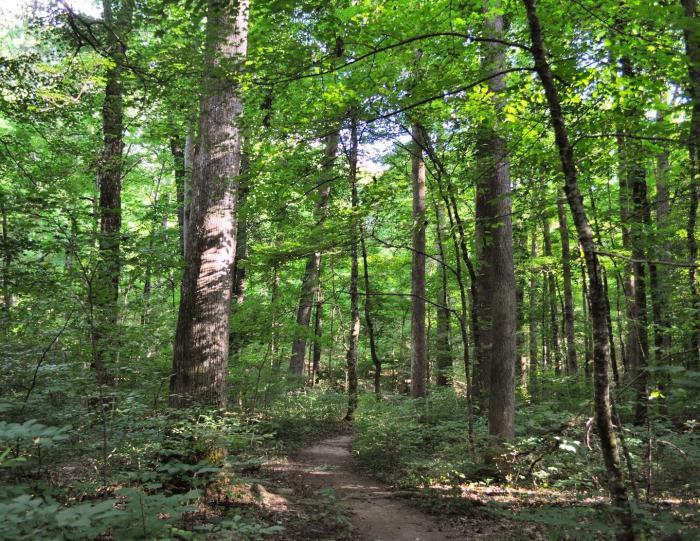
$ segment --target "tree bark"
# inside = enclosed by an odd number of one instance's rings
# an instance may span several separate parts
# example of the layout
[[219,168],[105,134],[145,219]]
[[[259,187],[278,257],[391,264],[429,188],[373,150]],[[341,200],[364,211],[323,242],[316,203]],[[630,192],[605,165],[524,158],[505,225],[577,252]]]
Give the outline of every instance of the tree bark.
[[[238,185],[237,184],[236,227],[235,234],[236,244],[232,273],[231,293],[232,297],[232,317],[240,310],[245,300],[246,290],[246,261],[248,257],[248,224],[246,203],[250,189],[249,166],[246,154],[242,149]],[[229,330],[229,350],[235,360],[239,360],[246,341],[246,334],[239,318]],[[239,328],[235,328],[237,322]]]
[[532,45],[531,49],[536,69],[545,93],[565,181],[565,191],[583,251],[589,279],[589,293],[591,301],[591,316],[594,331],[595,419],[607,472],[612,501],[620,524],[618,540],[632,540],[636,539],[631,509],[623,479],[616,436],[613,428],[608,373],[610,346],[607,324],[605,300],[600,266],[593,237],[593,232],[589,224],[578,183],[574,151],[569,141],[566,125],[552,71],[546,57],[540,24],[535,7],[535,0],[523,0],[526,10]]
[[[479,129],[477,144],[477,161],[479,172],[477,183],[477,224],[481,229],[481,261],[479,265],[479,285],[484,284],[488,296],[481,295],[482,316],[480,320],[481,356],[478,361],[488,389],[488,414],[489,434],[499,439],[512,439],[515,434],[515,371],[516,349],[516,308],[511,209],[511,187],[507,143],[499,133],[498,119],[484,122]],[[482,66],[487,73],[500,73],[506,68],[505,48],[500,44],[487,42],[484,46]],[[493,93],[494,117],[498,117],[505,103],[501,95],[505,89],[505,76],[501,74],[489,78],[489,90]],[[489,13],[485,24],[487,35],[494,38],[500,37],[504,31],[503,17],[499,12]]]
[[437,315],[436,344],[436,382],[438,386],[447,386],[450,382],[449,376],[452,365],[452,356],[450,344],[450,315],[448,295],[448,286],[445,251],[444,246],[444,220],[442,204],[435,200],[436,232],[436,240],[439,256],[439,270],[440,278],[436,311]]
[[350,327],[347,357],[347,382],[348,406],[345,419],[351,421],[357,406],[357,392],[358,388],[357,371],[358,350],[360,327],[359,298],[358,231],[359,225],[357,216],[359,204],[357,184],[358,139],[357,128],[357,119],[353,116],[351,120],[351,146],[349,160],[349,177],[351,193],[351,205],[352,209],[351,224],[351,266],[350,289]]
[[186,266],[183,278],[170,386],[170,404],[179,408],[193,402],[225,407],[227,403],[229,332],[232,272],[236,249],[237,180],[241,163],[241,123],[243,107],[238,78],[246,56],[249,7],[249,0],[208,0],[206,35],[205,68],[199,123],[200,142],[193,170],[190,235],[186,250]]
[[[670,302],[669,287],[669,274],[667,268],[662,265],[658,266],[650,264],[650,275],[652,303],[652,314],[654,322],[654,333],[655,359],[658,365],[660,360],[666,358],[671,350],[671,336],[669,332],[670,323],[668,306]],[[668,236],[669,199],[670,195],[668,183],[669,157],[668,151],[664,150],[657,155],[656,164],[656,203],[656,224],[655,259],[663,260],[669,258],[671,252]],[[661,377],[662,382],[661,387],[665,390],[668,384],[668,375]]]
[[[321,251],[314,251],[308,258],[302,283],[296,319],[297,331],[301,334],[294,340],[290,361],[289,370],[291,375],[301,379],[304,366],[304,354],[306,349],[308,329],[310,322],[314,298],[318,286],[321,257]],[[338,132],[334,132],[326,136],[324,154],[321,165],[321,173],[317,195],[317,200],[315,210],[315,219],[317,228],[321,226],[327,217],[327,207],[331,192],[331,183],[338,146]]]
[[[692,105],[689,140],[689,149],[691,168],[690,193],[690,201],[687,225],[687,241],[689,260],[695,264],[698,254],[696,235],[696,226],[699,200],[700,166],[700,31],[698,27],[697,0],[681,0],[686,20],[684,26],[684,36],[689,73],[688,90]],[[697,370],[700,366],[700,290],[698,286],[697,267],[693,266],[688,268],[688,277],[692,311],[690,337],[690,355],[688,365],[689,369]]]
[[[548,349],[550,350],[554,361],[555,374],[559,375],[561,371],[561,348],[559,332],[559,318],[557,306],[557,294],[556,279],[554,271],[551,268],[547,270],[547,277],[549,296],[550,330],[551,341]],[[549,219],[548,216],[543,216],[543,235],[545,256],[549,257],[553,256],[551,240]]]
[[[627,349],[627,356],[630,370],[637,396],[635,412],[635,424],[641,425],[645,424],[647,412],[647,364],[649,355],[647,326],[648,324],[646,292],[646,238],[648,207],[644,148],[635,140],[627,136],[638,131],[640,113],[635,107],[622,107],[621,113],[625,119],[618,136],[620,166],[621,194],[625,193],[624,199],[628,206],[623,215],[623,231],[627,228],[633,261],[631,265],[631,286],[628,291],[629,339]],[[630,82],[635,76],[634,69],[629,59],[623,57],[620,62],[623,74]]]
[[170,147],[173,158],[173,170],[175,181],[177,209],[177,215],[180,243],[180,253],[182,258],[184,258],[185,235],[185,179],[186,175],[185,162],[185,147],[180,137],[175,135],[170,138]]
[[381,392],[381,360],[377,351],[374,325],[371,313],[371,293],[365,236],[364,225],[360,229],[360,240],[363,264],[364,290],[364,308],[365,324],[370,345],[370,350],[371,358],[374,368],[374,389],[375,395],[379,396]]
[[10,284],[10,274],[12,259],[12,253],[10,248],[9,235],[9,222],[7,210],[5,203],[5,198],[4,194],[0,193],[0,208],[2,232],[2,250],[3,254],[2,261],[2,279],[3,301],[3,320],[2,324],[5,329],[9,328],[10,317],[13,303],[12,292]]
[[323,291],[321,287],[318,288],[316,307],[314,317],[314,336],[312,357],[311,384],[313,387],[317,382],[320,371],[320,365],[322,353],[323,320],[323,310],[324,304]]
[[114,379],[116,339],[117,335],[119,283],[121,271],[120,241],[121,229],[121,187],[123,172],[124,128],[124,90],[122,76],[126,50],[125,34],[130,32],[133,6],[131,1],[124,2],[115,14],[113,8],[113,0],[103,0],[104,22],[112,30],[107,34],[106,50],[113,64],[106,76],[107,81],[102,111],[103,146],[97,170],[97,182],[99,197],[100,232],[98,238],[98,269],[92,289],[93,297],[92,301],[96,314],[93,341],[95,345],[94,364],[98,382],[112,384]]
[[558,196],[557,203],[560,235],[562,250],[563,285],[564,291],[564,324],[566,344],[566,370],[569,375],[577,375],[577,357],[575,337],[574,303],[573,298],[571,264],[571,257],[567,216],[563,198]]
[[[537,277],[537,272],[532,262],[530,266],[529,299],[528,319],[529,323],[529,352],[528,375],[528,388],[531,396],[537,395],[538,370],[537,324],[537,286],[538,282]],[[538,249],[537,234],[533,230],[531,241],[531,257],[533,262],[538,256]]]
[[426,385],[427,357],[425,295],[426,204],[425,174],[426,174],[423,152],[425,135],[422,126],[414,123],[412,127],[412,182],[413,204],[412,252],[411,295],[411,397],[416,398],[424,398],[427,392]]

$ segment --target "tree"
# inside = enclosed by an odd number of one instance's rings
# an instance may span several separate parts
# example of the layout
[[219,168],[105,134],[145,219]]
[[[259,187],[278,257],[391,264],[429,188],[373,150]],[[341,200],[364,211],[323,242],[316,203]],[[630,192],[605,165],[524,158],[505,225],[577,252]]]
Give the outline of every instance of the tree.
[[439,277],[440,281],[438,291],[436,313],[437,311],[436,350],[437,369],[436,380],[437,385],[444,386],[449,384],[449,373],[452,366],[452,356],[450,344],[450,310],[448,304],[448,281],[447,262],[443,238],[445,234],[444,227],[444,212],[442,202],[434,201],[435,212],[436,236],[436,242],[438,251]]
[[688,144],[691,165],[690,174],[690,201],[687,224],[687,241],[689,260],[694,265],[688,268],[688,276],[692,312],[692,319],[695,323],[691,326],[690,339],[690,360],[688,364],[690,368],[697,369],[700,365],[700,311],[700,290],[698,283],[696,262],[698,254],[696,235],[698,204],[700,197],[700,191],[698,187],[700,175],[700,32],[697,25],[697,6],[695,0],[682,0],[685,19],[683,28],[688,66],[688,93],[691,99],[692,108]]
[[[480,324],[481,335],[484,345],[481,349],[483,373],[488,376],[489,420],[489,434],[501,439],[512,439],[515,434],[515,370],[516,348],[516,309],[511,208],[511,184],[506,142],[498,132],[499,126],[484,124],[479,129],[477,152],[480,172],[477,185],[477,223],[482,224],[481,252],[484,263],[478,266],[482,268],[478,285],[489,283],[485,288],[487,296],[480,302],[490,304],[485,309],[484,318],[485,326]],[[492,42],[484,44],[483,68],[492,76],[489,80],[489,90],[494,93],[493,103],[497,113],[503,108],[504,103],[500,95],[505,89],[505,51],[502,45]],[[503,32],[503,16],[496,12],[487,12],[486,17],[486,26],[489,38],[497,39]]]
[[[321,250],[315,250],[308,257],[302,282],[296,319],[299,335],[293,343],[289,367],[290,374],[299,379],[303,374],[304,364],[304,357],[307,341],[306,335],[310,323],[314,297],[318,288],[318,284],[321,261]],[[315,217],[316,227],[321,226],[327,217],[327,207],[331,193],[331,186],[338,145],[339,136],[337,130],[326,135],[324,153],[321,165],[321,177],[319,181],[317,199],[314,213]]]
[[524,0],[532,45],[531,51],[535,64],[535,68],[543,87],[548,105],[565,181],[565,191],[584,254],[589,280],[589,290],[594,337],[595,418],[608,477],[609,488],[620,524],[619,539],[632,540],[636,538],[630,506],[620,467],[620,458],[612,421],[608,372],[610,349],[606,312],[605,295],[600,266],[591,228],[583,204],[583,199],[579,188],[573,148],[570,143],[559,96],[545,51],[541,27],[534,0]]
[[427,349],[425,319],[425,289],[426,209],[425,163],[423,157],[423,149],[425,145],[425,131],[421,125],[414,123],[411,132],[412,138],[411,159],[413,206],[411,285],[411,396],[415,398],[424,398],[427,393],[426,384],[427,362]]
[[358,380],[357,375],[358,349],[360,329],[359,298],[359,277],[358,244],[359,238],[358,231],[359,227],[358,212],[359,202],[357,186],[358,141],[357,119],[354,114],[351,119],[350,151],[349,156],[349,178],[351,194],[351,219],[350,230],[351,267],[350,284],[350,314],[347,359],[347,380],[348,406],[345,419],[351,422],[357,405]]
[[564,330],[566,342],[566,370],[569,375],[577,375],[577,355],[575,339],[574,305],[573,300],[572,280],[571,271],[571,258],[569,238],[568,223],[563,197],[557,197],[557,207],[562,253],[563,287],[564,291]]
[[124,167],[123,159],[124,143],[124,87],[123,76],[125,71],[127,35],[130,31],[133,6],[131,0],[120,3],[115,14],[113,0],[103,0],[104,21],[107,28],[105,48],[113,65],[108,71],[102,113],[103,146],[97,172],[97,184],[99,191],[99,213],[100,223],[99,246],[99,269],[92,290],[94,303],[97,314],[93,335],[94,355],[93,363],[99,382],[113,383],[118,315],[117,302],[118,298],[121,266],[120,244],[121,238],[121,192]]
[[247,0],[230,1],[209,0],[207,6],[205,66],[199,122],[199,143],[193,170],[189,236],[186,251],[186,265],[183,277],[170,387],[170,401],[173,406],[183,406],[193,401],[226,407],[227,399],[229,332],[233,264],[236,250],[235,217],[237,206],[237,179],[241,163],[241,118],[243,106],[240,91],[240,76],[247,49],[249,4]]

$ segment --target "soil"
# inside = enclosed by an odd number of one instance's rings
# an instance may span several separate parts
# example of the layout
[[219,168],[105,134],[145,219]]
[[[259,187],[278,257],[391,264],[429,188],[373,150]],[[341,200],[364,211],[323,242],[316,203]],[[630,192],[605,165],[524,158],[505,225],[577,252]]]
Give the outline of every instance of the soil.
[[[345,516],[352,527],[335,533],[333,538],[348,538],[366,541],[440,541],[465,539],[463,530],[444,518],[438,518],[427,514],[410,505],[408,501],[397,499],[401,496],[387,486],[359,472],[351,453],[351,434],[342,434],[329,437],[303,450],[295,459],[268,464],[265,469],[267,473],[292,485],[295,496],[329,495],[334,500],[340,514]],[[326,539],[329,532],[312,534],[306,528],[301,539]],[[337,523],[343,520],[336,514]],[[324,512],[321,518],[329,514]]]

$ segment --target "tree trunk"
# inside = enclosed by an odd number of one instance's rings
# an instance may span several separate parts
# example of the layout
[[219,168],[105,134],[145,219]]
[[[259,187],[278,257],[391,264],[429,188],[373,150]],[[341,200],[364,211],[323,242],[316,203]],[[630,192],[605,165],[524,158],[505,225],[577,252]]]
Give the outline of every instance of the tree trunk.
[[312,359],[312,364],[311,385],[314,386],[317,382],[319,376],[322,351],[323,319],[323,305],[324,307],[323,291],[320,286],[318,290],[316,306],[314,317],[314,335]]
[[[314,298],[318,285],[321,256],[321,251],[315,251],[308,258],[302,283],[296,320],[298,336],[293,343],[289,369],[291,375],[301,379],[304,366],[304,355],[306,348],[308,329],[310,322]],[[321,177],[319,183],[315,213],[316,227],[321,227],[327,216],[327,206],[331,192],[331,183],[338,145],[338,132],[334,132],[326,136],[324,154],[321,166]]]
[[537,272],[534,266],[534,261],[538,256],[538,251],[537,234],[533,230],[531,241],[531,256],[532,262],[530,266],[529,301],[528,317],[529,325],[529,352],[528,375],[528,388],[531,396],[536,396],[537,392],[538,372],[537,319]]
[[574,307],[572,287],[571,260],[568,225],[566,210],[564,206],[564,199],[558,196],[557,203],[560,235],[562,250],[563,283],[564,293],[564,331],[566,342],[566,366],[567,374],[576,376],[578,370],[575,337]]
[[[631,248],[633,261],[631,265],[632,275],[631,287],[628,292],[629,338],[627,353],[630,370],[637,396],[635,416],[635,424],[642,425],[646,422],[647,408],[647,364],[649,353],[647,327],[648,322],[646,292],[646,220],[649,213],[647,197],[646,170],[644,165],[645,155],[643,146],[637,141],[627,136],[638,131],[640,113],[634,108],[624,107],[621,111],[625,118],[623,129],[619,131],[618,138],[620,163],[621,193],[627,193],[624,197],[628,206],[623,216],[623,232],[628,226],[629,244]],[[628,58],[621,58],[622,73],[629,81],[636,76]]]
[[[463,363],[465,375],[467,406],[468,440],[471,444],[473,431],[473,412],[471,364],[470,359],[468,331],[468,317],[467,294],[462,272],[462,265],[458,254],[461,252],[463,262],[467,265],[473,277],[473,268],[469,259],[464,236],[464,231],[458,216],[456,202],[452,196],[446,192],[443,186],[442,177],[443,169],[439,168],[439,173],[436,177],[436,182],[442,199],[447,210],[453,247],[456,259],[455,276],[460,292],[460,312],[459,321],[463,350]],[[471,322],[475,329],[477,328],[475,312],[472,310]],[[472,280],[473,293],[475,293],[474,283]],[[448,186],[448,192],[452,188]]]
[[[670,293],[669,288],[669,274],[667,268],[663,265],[650,265],[650,273],[654,330],[655,359],[658,365],[660,360],[665,359],[671,351],[671,342],[669,314]],[[669,152],[665,150],[657,155],[656,168],[656,259],[668,259],[671,251],[668,236],[669,199],[670,195],[668,186]],[[662,389],[667,390],[669,375],[661,375]]]
[[532,45],[531,51],[535,62],[535,68],[541,81],[547,101],[565,180],[565,191],[583,251],[589,278],[589,293],[591,301],[591,316],[594,332],[595,418],[608,477],[609,486],[615,511],[621,525],[618,535],[619,540],[632,540],[636,538],[631,509],[620,465],[620,459],[616,436],[613,428],[608,373],[610,347],[606,316],[605,297],[600,266],[593,237],[593,232],[589,224],[578,183],[574,152],[569,140],[560,100],[552,72],[546,57],[540,24],[535,7],[535,0],[523,0],[526,10]]
[[176,134],[170,138],[170,147],[173,158],[173,169],[176,189],[177,217],[179,231],[180,245],[180,254],[184,259],[184,253],[185,237],[184,233],[185,227],[185,181],[186,176],[185,161],[185,146],[180,138]]
[[271,364],[274,372],[278,372],[280,368],[280,359],[278,355],[277,345],[278,331],[279,324],[278,319],[279,287],[280,281],[277,262],[275,263],[272,270],[270,305],[270,330],[269,349],[271,360]]
[[3,328],[9,328],[10,317],[13,303],[11,286],[10,285],[10,271],[12,260],[12,254],[9,241],[9,223],[4,194],[0,193],[0,211],[2,220],[1,224],[2,228],[2,250],[3,254],[2,261],[2,279],[3,301]]
[[[591,369],[593,362],[593,349],[592,338],[590,330],[590,320],[589,316],[590,312],[590,297],[588,292],[587,279],[585,267],[585,262],[581,260],[582,297],[584,328],[584,354],[585,358],[584,363],[584,374],[587,380],[591,375]],[[618,319],[621,319],[620,313],[618,310]],[[622,340],[621,334],[619,339]]]
[[[511,186],[506,142],[499,134],[498,120],[486,120],[479,128],[477,144],[477,161],[479,172],[477,179],[477,229],[481,256],[478,260],[478,283],[481,290],[480,300],[480,333],[481,345],[476,345],[480,355],[478,361],[488,395],[489,406],[488,413],[489,434],[500,439],[512,439],[515,433],[515,375],[516,343],[516,308],[511,209]],[[501,44],[489,43],[484,44],[482,66],[487,73],[501,73],[506,67],[505,49]],[[490,78],[488,84],[497,119],[504,105],[501,95],[505,89],[505,76],[501,74]],[[504,28],[502,14],[489,14],[485,23],[487,35],[496,39],[503,35]]]
[[[690,201],[687,225],[687,242],[689,259],[692,263],[696,263],[698,255],[696,236],[696,228],[699,199],[700,167],[700,31],[698,27],[697,0],[681,0],[686,18],[684,29],[684,35],[688,67],[689,80],[688,87],[692,105],[692,110],[690,123],[689,146],[691,169],[690,194]],[[689,286],[692,310],[690,337],[690,355],[688,365],[689,369],[698,370],[700,366],[700,290],[698,286],[697,266],[690,266],[688,272]]]
[[112,29],[107,35],[106,46],[108,55],[113,63],[106,76],[107,81],[102,113],[103,147],[97,170],[97,184],[99,192],[99,205],[100,227],[98,251],[98,269],[92,291],[94,296],[92,300],[96,313],[93,341],[95,345],[94,366],[99,383],[111,384],[114,378],[116,341],[117,335],[119,282],[121,270],[120,243],[121,227],[121,184],[123,172],[124,128],[124,110],[123,102],[124,92],[122,76],[126,47],[125,34],[130,31],[133,5],[130,1],[124,2],[116,13],[113,12],[113,0],[103,0],[104,23]]
[[426,212],[425,163],[423,157],[423,152],[425,135],[422,126],[415,124],[412,127],[412,181],[413,203],[412,254],[411,295],[411,397],[416,398],[422,398],[426,397],[427,345],[426,341],[425,278],[426,220]]
[[190,235],[186,249],[186,266],[183,278],[174,353],[170,392],[171,405],[178,407],[194,402],[225,407],[227,402],[229,331],[233,264],[236,250],[235,224],[237,204],[237,182],[241,161],[241,122],[243,106],[239,87],[231,73],[240,73],[246,55],[249,6],[248,0],[228,1],[208,0],[206,35],[205,70],[199,122],[200,142],[193,170]]
[[357,187],[358,136],[357,131],[357,119],[353,116],[351,123],[351,146],[349,160],[349,177],[351,192],[351,205],[352,209],[351,226],[351,266],[350,289],[350,327],[347,357],[347,380],[348,406],[345,419],[349,421],[353,419],[354,412],[357,407],[357,390],[358,385],[357,372],[358,349],[360,328],[359,299],[359,291],[358,287],[359,279],[358,252],[358,211],[359,203]]
[[[554,271],[550,268],[547,272],[547,278],[549,294],[550,330],[551,341],[548,349],[550,350],[554,361],[555,374],[559,375],[561,371],[561,352],[559,330],[559,318],[557,306],[557,294],[556,279]],[[549,219],[546,215],[543,219],[543,235],[545,256],[549,257],[553,256],[551,240]]]
[[[246,290],[246,261],[248,257],[248,229],[247,210],[246,206],[248,194],[250,190],[249,167],[246,153],[242,151],[237,192],[237,220],[235,233],[236,245],[232,273],[231,293],[232,297],[232,317],[239,311],[245,300]],[[245,333],[238,319],[229,330],[229,350],[235,360],[239,360],[246,341]],[[239,328],[235,328],[237,322]]]
[[436,382],[438,386],[447,386],[450,382],[449,376],[452,365],[452,356],[450,344],[450,315],[448,295],[448,286],[445,251],[443,239],[444,235],[444,220],[442,204],[435,200],[436,230],[436,240],[439,256],[439,267],[440,279],[437,303],[436,358],[437,363],[436,372]]
[[370,286],[368,261],[365,238],[364,225],[360,229],[360,240],[362,253],[364,285],[364,308],[365,324],[370,344],[370,352],[372,361],[374,368],[374,392],[378,397],[381,392],[381,360],[377,352],[375,332],[373,320],[371,314],[371,290]]

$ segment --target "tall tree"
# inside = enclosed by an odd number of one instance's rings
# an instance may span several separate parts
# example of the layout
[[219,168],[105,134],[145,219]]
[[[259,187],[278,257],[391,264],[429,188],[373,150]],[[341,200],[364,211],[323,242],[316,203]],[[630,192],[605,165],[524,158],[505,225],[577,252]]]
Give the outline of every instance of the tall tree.
[[575,338],[574,306],[572,285],[571,262],[571,256],[567,216],[563,197],[557,197],[557,206],[562,254],[563,286],[564,294],[564,331],[566,343],[566,372],[570,375],[577,375],[577,356]]
[[[632,251],[631,276],[628,286],[628,303],[629,327],[627,351],[628,367],[634,380],[637,393],[635,420],[636,424],[643,424],[646,419],[647,391],[647,363],[649,355],[647,327],[648,323],[647,308],[647,275],[646,271],[647,219],[649,212],[647,196],[645,157],[644,149],[634,135],[639,132],[641,114],[637,106],[623,103],[620,108],[624,117],[618,135],[618,143],[620,159],[620,175],[623,179],[620,184],[620,191],[623,195],[621,203],[621,211],[627,205],[622,217]],[[628,85],[633,84],[636,74],[630,58],[623,56],[620,61],[621,71]]]
[[690,201],[687,225],[687,242],[689,259],[693,265],[688,268],[688,276],[692,311],[690,339],[690,360],[688,364],[690,368],[697,369],[700,365],[700,289],[698,285],[697,268],[697,262],[698,252],[696,234],[697,217],[700,195],[700,42],[700,29],[698,29],[698,9],[696,0],[681,0],[686,18],[683,25],[686,52],[688,63],[688,93],[691,99],[692,109],[690,123],[690,130],[688,143],[691,167],[690,176]]
[[[321,250],[315,250],[308,257],[302,282],[296,318],[297,330],[299,334],[293,343],[289,367],[290,374],[300,379],[304,369],[304,358],[307,342],[307,335],[312,313],[314,297],[318,288],[318,284],[321,259]],[[321,165],[321,173],[318,185],[316,205],[314,214],[316,227],[320,227],[325,221],[327,217],[327,207],[331,193],[331,185],[338,146],[338,132],[334,131],[326,135],[324,153]]]
[[374,368],[374,392],[378,397],[381,392],[381,374],[382,364],[377,349],[375,330],[374,323],[372,316],[370,279],[369,274],[368,259],[365,236],[366,236],[364,222],[360,227],[360,242],[362,254],[363,266],[364,292],[364,307],[365,325],[370,346],[370,352],[371,358]]
[[437,366],[436,383],[441,386],[449,385],[449,374],[452,364],[452,356],[450,344],[450,310],[448,304],[448,287],[447,262],[444,244],[444,213],[442,203],[435,200],[436,242],[438,251],[439,275],[439,282],[436,311],[437,321],[436,337],[435,341]]
[[350,232],[351,252],[350,299],[350,324],[347,355],[347,382],[348,406],[345,419],[352,420],[357,404],[358,381],[357,376],[358,347],[359,343],[360,325],[359,300],[359,274],[358,251],[359,237],[358,233],[359,225],[358,215],[359,209],[359,202],[357,186],[358,143],[357,118],[353,115],[351,119],[351,135],[349,159],[349,176],[351,195],[351,228]]
[[535,68],[543,87],[548,106],[565,182],[564,190],[572,213],[583,252],[589,279],[589,290],[594,337],[594,363],[595,417],[614,507],[621,526],[618,536],[620,540],[631,541],[636,538],[631,508],[623,478],[617,441],[613,426],[608,373],[608,366],[610,359],[610,348],[604,286],[602,281],[601,268],[594,241],[593,232],[587,217],[579,185],[573,146],[570,142],[558,90],[546,55],[540,22],[535,5],[535,0],[524,0],[532,46],[531,51],[535,64]]
[[[548,294],[550,321],[550,341],[547,352],[551,352],[554,362],[555,374],[560,374],[561,368],[561,352],[559,330],[559,316],[557,306],[557,290],[555,273],[553,269],[548,268],[546,277],[548,286]],[[543,234],[544,254],[551,259],[553,256],[549,217],[546,212],[543,218]]]
[[[484,376],[488,378],[489,411],[488,416],[490,435],[503,439],[513,438],[515,434],[515,370],[516,348],[516,288],[513,258],[513,244],[511,210],[511,184],[506,140],[500,134],[497,120],[487,120],[479,128],[477,147],[477,162],[479,170],[477,185],[477,223],[482,223],[482,255],[488,275],[481,274],[479,285],[485,282],[488,295],[481,303],[488,302],[485,314],[486,327],[480,326],[484,346],[481,360]],[[498,117],[505,104],[502,96],[506,83],[504,72],[506,66],[505,47],[492,40],[484,45],[482,68],[491,76],[488,83],[496,113],[493,117]],[[494,9],[486,12],[485,27],[489,38],[499,39],[505,30],[500,5],[494,5]]]
[[91,289],[96,313],[93,341],[94,345],[93,361],[98,380],[104,383],[112,383],[114,376],[115,341],[117,334],[119,285],[121,270],[121,256],[120,252],[122,203],[121,198],[122,180],[124,169],[123,155],[124,149],[124,78],[126,59],[127,36],[131,29],[133,4],[131,0],[118,3],[113,0],[103,0],[103,17],[107,29],[105,50],[112,64],[106,76],[105,96],[102,108],[102,122],[103,146],[97,170],[97,185],[99,192],[99,214],[100,222],[99,245],[99,266],[95,281]]
[[[536,269],[532,265],[530,269],[528,322],[529,320],[529,352],[528,375],[528,388],[531,395],[536,394],[538,377],[538,359],[537,336],[537,286],[538,282]],[[533,230],[531,240],[531,259],[536,259],[538,255],[538,249],[537,234]]]
[[236,251],[236,236],[237,180],[241,163],[241,125],[243,106],[240,80],[247,50],[249,0],[208,0],[207,11],[205,65],[199,121],[199,144],[193,170],[189,236],[186,251],[186,266],[183,278],[173,361],[173,373],[170,383],[170,401],[172,406],[183,406],[193,401],[226,407],[227,399],[229,333],[233,265]]
[[413,140],[411,148],[413,206],[412,245],[411,290],[411,396],[415,398],[425,397],[427,392],[426,385],[427,361],[425,282],[426,216],[426,170],[423,155],[423,149],[425,145],[425,129],[415,122],[412,126],[412,136]]

